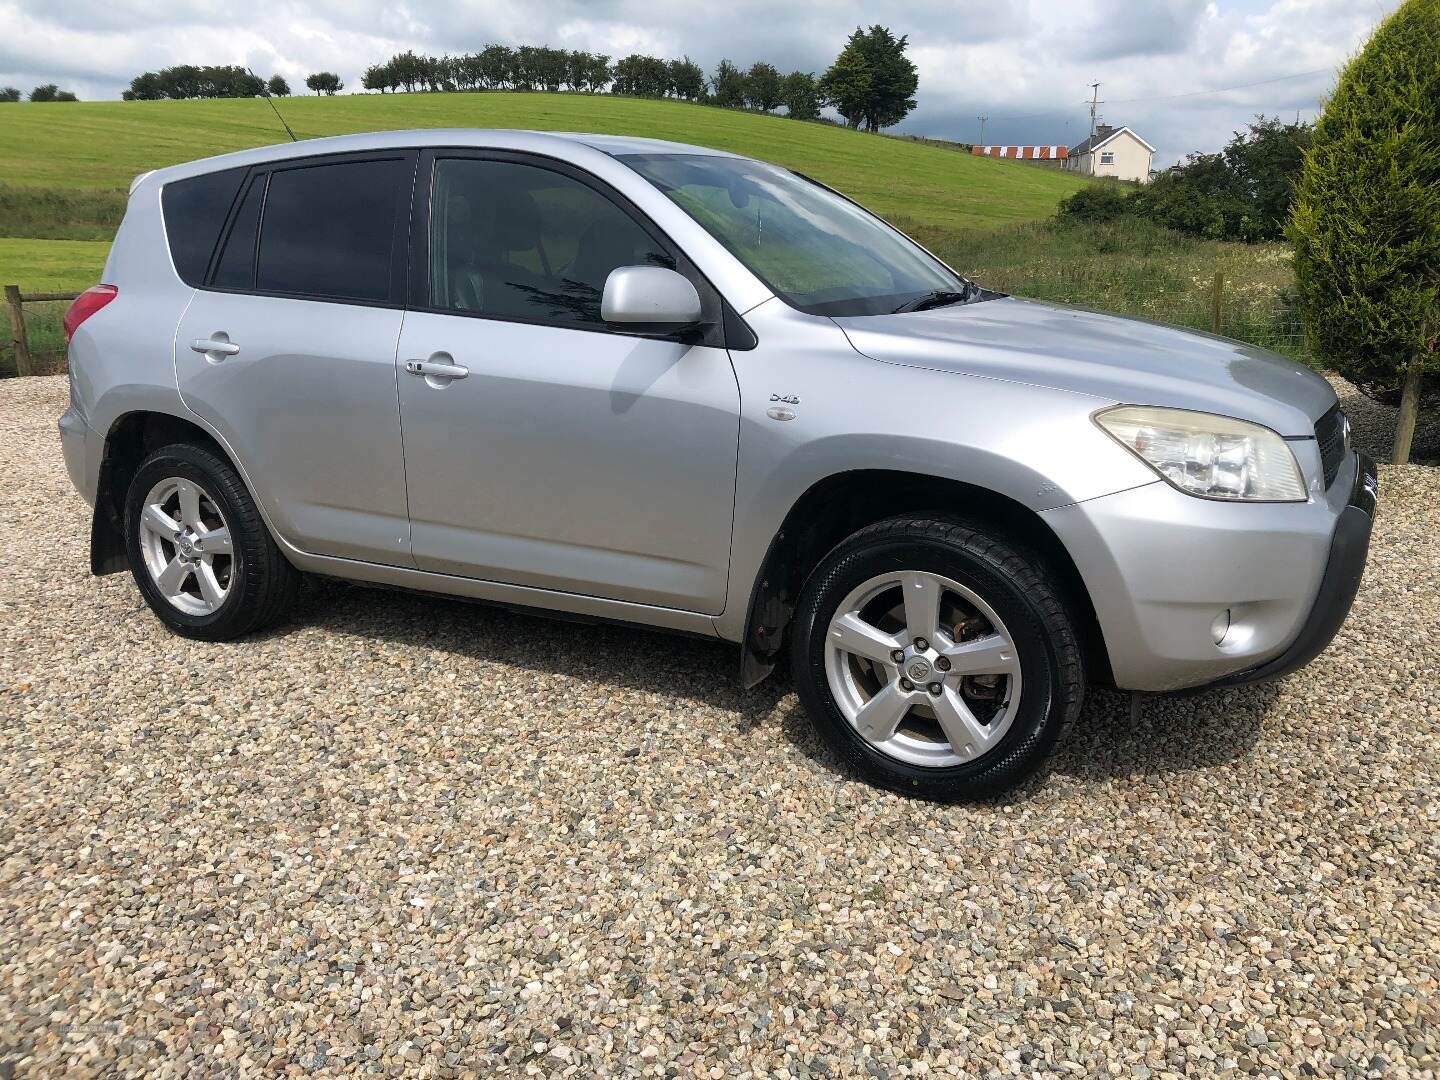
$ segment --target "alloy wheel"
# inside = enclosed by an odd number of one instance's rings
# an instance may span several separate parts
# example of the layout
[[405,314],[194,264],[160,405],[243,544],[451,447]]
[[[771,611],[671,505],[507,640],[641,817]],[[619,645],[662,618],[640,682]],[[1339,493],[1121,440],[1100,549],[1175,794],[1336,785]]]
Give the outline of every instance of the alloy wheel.
[[195,481],[182,477],[169,477],[154,485],[144,501],[139,523],[141,552],[147,572],[159,592],[174,608],[191,616],[206,616],[218,610],[228,596],[235,568],[231,533],[217,502]]
[[825,670],[830,691],[845,720],[877,751],[912,765],[942,768],[970,763],[993,748],[1013,724],[1021,697],[1021,668],[1012,637],[994,610],[970,589],[947,577],[924,571],[901,571],[875,576],[854,589],[839,605],[827,629]]

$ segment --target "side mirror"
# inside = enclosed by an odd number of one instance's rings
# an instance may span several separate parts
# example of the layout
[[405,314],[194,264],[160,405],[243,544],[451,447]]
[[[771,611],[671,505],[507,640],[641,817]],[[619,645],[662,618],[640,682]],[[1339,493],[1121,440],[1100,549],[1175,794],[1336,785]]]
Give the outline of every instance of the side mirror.
[[695,324],[703,318],[701,300],[693,284],[676,271],[661,267],[639,265],[618,267],[609,274],[604,287],[601,305],[601,316],[606,323],[641,325],[656,328],[678,328]]

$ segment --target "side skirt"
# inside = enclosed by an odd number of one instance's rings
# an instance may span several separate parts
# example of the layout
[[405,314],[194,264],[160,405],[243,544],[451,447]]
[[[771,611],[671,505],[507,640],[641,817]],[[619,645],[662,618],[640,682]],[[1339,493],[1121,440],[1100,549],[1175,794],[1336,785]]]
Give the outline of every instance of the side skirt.
[[719,637],[712,617],[699,613],[516,585],[305,553],[282,541],[281,548],[292,565],[303,572],[484,602],[565,616],[580,616],[696,635],[714,639]]

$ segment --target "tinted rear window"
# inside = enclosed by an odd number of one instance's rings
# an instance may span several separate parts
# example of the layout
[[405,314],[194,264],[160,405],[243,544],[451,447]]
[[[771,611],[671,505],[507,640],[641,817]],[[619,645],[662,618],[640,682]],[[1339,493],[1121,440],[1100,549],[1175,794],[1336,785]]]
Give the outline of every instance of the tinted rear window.
[[218,238],[246,170],[240,167],[168,183],[163,190],[162,203],[167,237],[173,262],[181,279],[191,286],[201,285]]
[[220,288],[248,290],[254,288],[254,267],[256,243],[266,177],[262,174],[252,180],[243,198],[220,254],[211,284]]
[[390,297],[393,245],[403,183],[409,176],[407,161],[399,158],[389,160],[333,163],[278,171],[271,175],[261,226],[256,285],[260,291],[339,299],[383,301]]

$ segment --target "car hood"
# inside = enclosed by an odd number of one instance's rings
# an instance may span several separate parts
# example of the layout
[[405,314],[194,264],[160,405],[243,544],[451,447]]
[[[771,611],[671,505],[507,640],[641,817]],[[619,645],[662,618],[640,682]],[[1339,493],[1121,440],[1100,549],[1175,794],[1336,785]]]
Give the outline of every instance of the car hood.
[[1042,385],[1089,395],[1112,402],[1175,407],[1216,413],[1260,423],[1286,436],[1314,436],[1314,422],[1337,402],[1332,386],[1313,371],[1268,351],[1231,340],[1147,321],[1008,297],[924,311],[891,315],[842,317],[836,319],[857,351],[879,361]]

